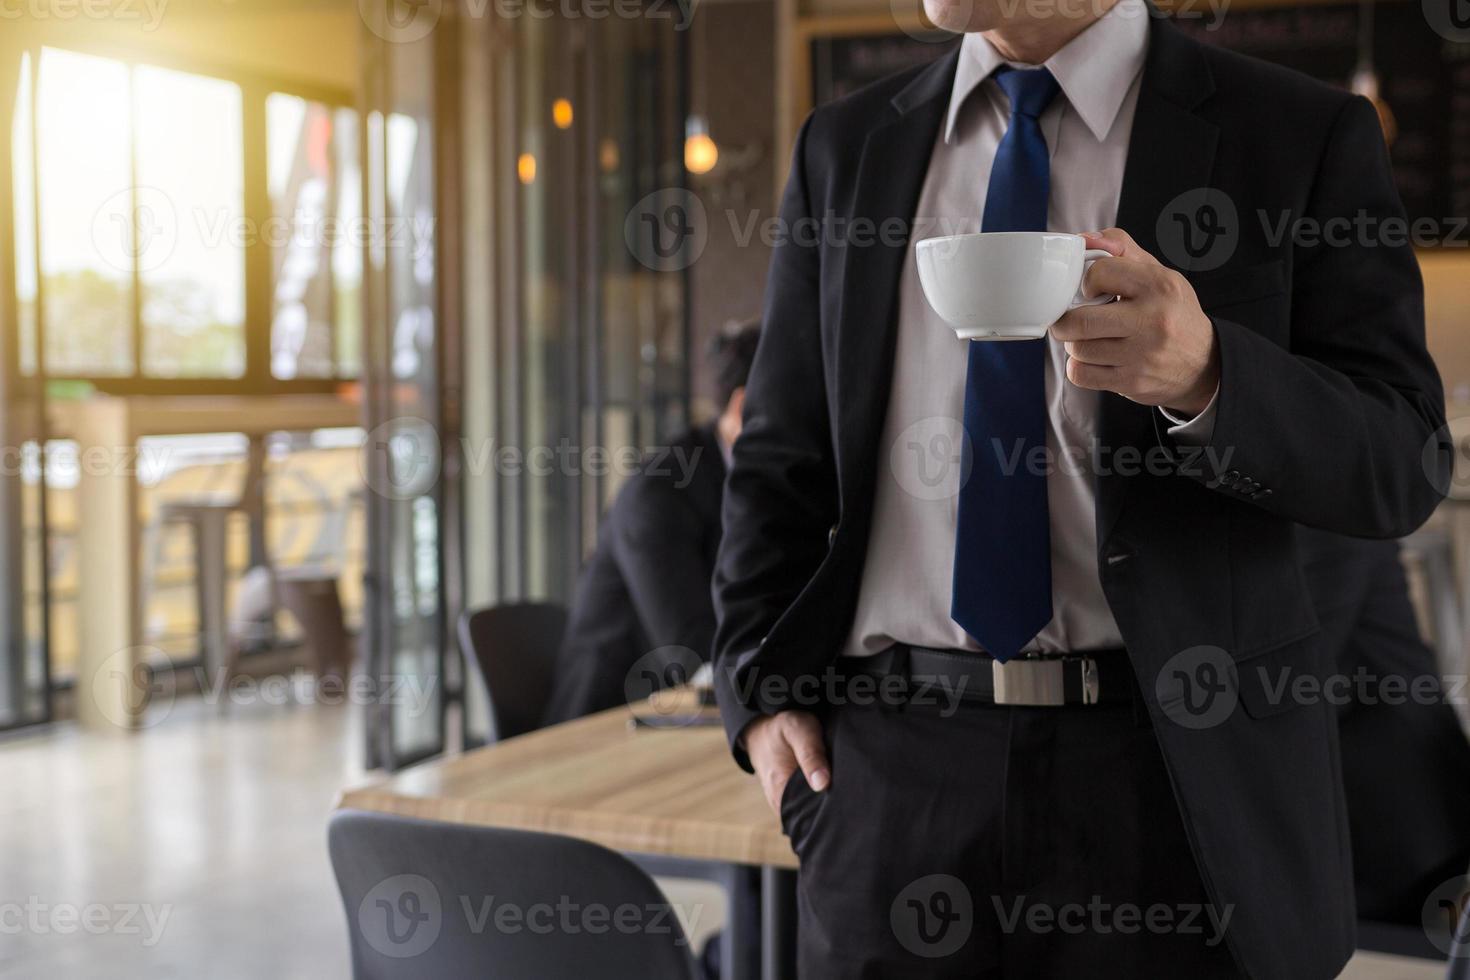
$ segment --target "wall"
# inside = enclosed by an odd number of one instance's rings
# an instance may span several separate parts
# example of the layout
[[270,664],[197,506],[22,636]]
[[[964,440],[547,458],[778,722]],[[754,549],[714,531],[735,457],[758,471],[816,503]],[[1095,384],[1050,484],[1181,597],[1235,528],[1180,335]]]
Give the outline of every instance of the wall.
[[730,320],[759,315],[770,251],[759,235],[745,234],[775,213],[774,187],[784,180],[788,161],[775,158],[775,12],[772,0],[723,0],[700,5],[693,26],[690,74],[695,112],[703,109],[709,118],[711,134],[721,151],[720,162],[710,174],[694,180],[694,188],[705,208],[710,232],[706,248],[692,269],[691,306],[694,337],[691,353],[697,416],[713,411],[712,388],[705,356],[710,338]]
[[1429,346],[1441,373],[1448,400],[1459,405],[1459,411],[1451,414],[1470,414],[1470,254],[1470,250],[1462,247],[1420,253],[1420,261],[1425,281],[1427,332]]
[[[354,0],[305,0],[293,4],[280,0],[86,0],[14,0],[0,4],[0,34],[5,42],[42,44],[85,49],[136,59],[183,60],[200,69],[245,72],[354,92],[358,87],[358,47],[361,25]],[[101,16],[85,16],[87,10],[97,11]]]

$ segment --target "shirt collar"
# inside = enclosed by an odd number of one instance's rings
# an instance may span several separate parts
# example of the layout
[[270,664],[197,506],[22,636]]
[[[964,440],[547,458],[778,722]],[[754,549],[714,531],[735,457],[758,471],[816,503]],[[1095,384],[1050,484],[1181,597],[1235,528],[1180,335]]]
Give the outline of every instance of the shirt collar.
[[[1119,0],[1110,11],[1044,62],[1055,78],[1068,101],[1099,142],[1106,138],[1134,79],[1143,68],[1147,50],[1149,10],[1144,0]],[[1005,60],[981,33],[967,33],[963,39],[946,119],[945,142],[954,143],[958,114],[968,98]]]

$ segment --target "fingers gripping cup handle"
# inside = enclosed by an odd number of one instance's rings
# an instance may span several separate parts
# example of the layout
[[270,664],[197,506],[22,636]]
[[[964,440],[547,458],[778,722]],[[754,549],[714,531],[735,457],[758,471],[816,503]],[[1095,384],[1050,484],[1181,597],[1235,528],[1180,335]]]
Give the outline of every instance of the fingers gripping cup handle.
[[[1088,297],[1083,294],[1080,282],[1078,289],[1068,308],[1071,309],[1080,307],[1101,305],[1112,302],[1118,298],[1114,294],[1104,294],[1093,297]],[[1086,249],[1083,255],[1083,279],[1092,262],[1102,258],[1111,257],[1111,253],[1102,249]]]

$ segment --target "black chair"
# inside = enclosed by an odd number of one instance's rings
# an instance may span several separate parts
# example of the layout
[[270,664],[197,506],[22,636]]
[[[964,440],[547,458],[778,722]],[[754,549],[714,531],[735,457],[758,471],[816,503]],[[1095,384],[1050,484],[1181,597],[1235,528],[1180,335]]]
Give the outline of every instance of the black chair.
[[621,855],[591,843],[558,835],[451,824],[345,809],[334,814],[329,825],[329,851],[346,912],[354,980],[404,980],[509,977],[543,980],[695,980],[698,972],[678,917],[650,877]]
[[551,693],[557,652],[565,632],[568,615],[566,608],[554,603],[526,602],[493,606],[463,613],[458,622],[459,643],[467,659],[475,666],[488,695],[490,714],[488,739],[491,743],[539,729]]

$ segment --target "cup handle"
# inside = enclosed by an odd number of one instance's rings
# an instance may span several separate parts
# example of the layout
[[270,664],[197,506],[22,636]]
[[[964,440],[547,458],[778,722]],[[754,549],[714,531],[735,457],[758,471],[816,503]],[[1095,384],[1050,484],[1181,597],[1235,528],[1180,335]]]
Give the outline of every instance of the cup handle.
[[[1094,297],[1086,297],[1082,295],[1080,283],[1078,291],[1069,305],[1069,309],[1085,306],[1101,305],[1115,301],[1119,297],[1109,294],[1104,294]],[[1110,257],[1112,253],[1102,249],[1086,249],[1084,253],[1083,276],[1091,263],[1101,258]]]

